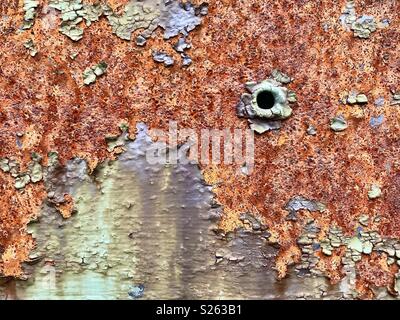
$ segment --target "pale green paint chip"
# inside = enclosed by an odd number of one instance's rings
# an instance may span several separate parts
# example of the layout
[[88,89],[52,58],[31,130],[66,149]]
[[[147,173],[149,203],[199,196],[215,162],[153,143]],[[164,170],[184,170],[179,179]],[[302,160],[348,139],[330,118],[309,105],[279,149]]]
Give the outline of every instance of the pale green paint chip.
[[42,180],[43,176],[43,172],[42,167],[38,162],[34,162],[31,168],[30,169],[31,182],[36,183]]
[[29,54],[33,57],[35,57],[38,52],[34,43],[32,39],[29,40],[24,43],[24,46],[27,50],[28,48]]
[[363,253],[366,254],[370,254],[372,253],[373,245],[372,243],[368,241],[369,242],[365,242],[363,246]]
[[277,69],[274,69],[271,73],[272,78],[277,81],[283,84],[288,84],[294,80],[291,77]]
[[25,11],[24,18],[22,29],[25,30],[29,29],[33,27],[36,16],[37,15],[36,10],[39,5],[39,1],[35,0],[24,0],[23,10]]
[[27,174],[23,174],[19,176],[15,179],[15,188],[17,189],[21,189],[25,187],[30,181],[30,176]]
[[366,95],[364,94],[358,94],[356,97],[356,102],[359,104],[363,104],[368,103],[368,99]]
[[0,169],[4,172],[8,172],[10,171],[9,160],[7,158],[4,158],[0,159]]
[[380,197],[382,193],[380,186],[376,184],[373,184],[370,189],[368,193],[368,198],[372,200]]
[[348,126],[346,119],[342,116],[344,115],[340,115],[333,118],[330,123],[330,127],[333,131],[338,132],[346,130]]
[[95,82],[97,78],[98,77],[102,76],[105,73],[108,66],[106,62],[103,61],[98,64],[89,68],[86,69],[83,73],[83,81],[85,85],[89,85]]
[[352,238],[351,238],[348,244],[348,248],[356,251],[361,253],[362,251],[363,253],[363,243],[360,241],[358,237],[354,237]]

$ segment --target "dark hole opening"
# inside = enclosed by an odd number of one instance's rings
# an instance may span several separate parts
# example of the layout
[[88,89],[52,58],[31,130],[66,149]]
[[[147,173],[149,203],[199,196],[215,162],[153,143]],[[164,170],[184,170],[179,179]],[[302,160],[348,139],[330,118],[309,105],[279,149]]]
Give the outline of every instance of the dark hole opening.
[[270,91],[263,91],[257,94],[257,105],[262,109],[270,109],[274,106],[275,102],[275,99],[273,95]]

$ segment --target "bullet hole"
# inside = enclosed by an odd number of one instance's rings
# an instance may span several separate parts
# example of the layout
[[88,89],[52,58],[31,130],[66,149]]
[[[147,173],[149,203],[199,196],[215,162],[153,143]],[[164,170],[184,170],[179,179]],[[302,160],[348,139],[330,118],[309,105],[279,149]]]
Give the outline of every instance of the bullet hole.
[[249,93],[242,94],[240,101],[237,106],[237,113],[239,117],[245,117],[249,119],[259,118],[262,119],[281,120],[286,119],[292,114],[292,110],[289,105],[288,92],[287,88],[281,86],[281,83],[272,79],[268,79],[258,83],[256,82],[250,82],[246,83],[246,88]]
[[264,109],[270,109],[274,106],[275,102],[275,98],[272,92],[266,90],[258,93],[257,98],[257,104],[259,108]]

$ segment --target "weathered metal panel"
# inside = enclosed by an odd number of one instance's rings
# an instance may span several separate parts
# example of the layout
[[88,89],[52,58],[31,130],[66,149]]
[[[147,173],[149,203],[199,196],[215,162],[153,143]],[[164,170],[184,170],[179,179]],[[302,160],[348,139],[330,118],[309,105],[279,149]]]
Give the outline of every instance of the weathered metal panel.
[[[269,234],[262,247],[276,245],[274,259],[268,259],[265,281],[272,283],[269,294],[254,287],[254,294],[239,292],[229,286],[240,267],[227,267],[208,275],[211,282],[222,271],[226,277],[224,293],[228,297],[293,297],[293,291],[286,291],[271,278],[273,264],[279,278],[285,278],[289,266],[294,265],[293,275],[326,277],[334,284],[340,284],[340,294],[348,298],[385,297],[382,287],[395,297],[400,289],[397,280],[400,254],[400,172],[399,168],[400,104],[400,2],[395,0],[373,1],[268,1],[208,1],[208,8],[198,0],[180,7],[177,0],[168,5],[156,0],[136,1],[102,1],[102,7],[92,5],[95,1],[73,1],[79,7],[72,10],[70,1],[36,1],[3,1],[0,5],[1,20],[0,67],[0,156],[1,160],[0,263],[2,276],[31,280],[36,271],[25,265],[45,231],[39,226],[36,241],[27,229],[29,223],[39,217],[51,225],[60,223],[69,226],[62,232],[52,231],[58,247],[66,237],[71,244],[61,251],[67,258],[79,241],[90,247],[91,230],[74,233],[68,229],[91,218],[103,231],[114,226],[108,218],[101,223],[100,207],[88,208],[92,204],[77,201],[90,190],[70,190],[54,201],[48,195],[58,183],[73,183],[60,174],[51,185],[52,167],[56,152],[61,165],[66,167],[78,158],[86,161],[89,174],[97,178],[105,160],[117,157],[124,145],[116,143],[110,150],[110,145],[121,132],[120,126],[128,128],[131,139],[136,137],[136,124],[143,121],[151,128],[169,129],[170,121],[177,121],[178,129],[191,128],[198,132],[202,129],[249,128],[248,120],[237,116],[236,107],[246,91],[245,84],[251,81],[260,82],[271,77],[279,70],[292,79],[283,86],[297,97],[290,103],[291,115],[272,130],[264,122],[252,122],[252,129],[269,128],[265,133],[255,135],[254,169],[246,175],[241,164],[200,164],[202,175],[223,211],[217,229],[225,235],[239,228],[251,229],[242,214],[257,218]],[[179,283],[184,277],[177,276],[174,281],[166,279],[161,285],[173,283],[178,287],[169,297],[217,298],[219,290],[204,288],[204,282],[189,282],[198,293],[188,294]],[[146,186],[124,175],[121,181],[104,185],[121,189],[121,200],[130,189],[118,183],[130,184],[141,203],[148,201],[140,193]],[[181,235],[188,231],[178,210],[174,213],[170,227]],[[122,281],[117,284],[110,283],[112,298],[122,298],[127,285]],[[15,296],[29,297],[36,288],[18,282]],[[87,288],[111,280],[82,275]],[[160,250],[168,256],[153,259],[155,263],[168,263],[175,249]],[[168,297],[166,288],[154,288],[147,297]],[[138,228],[123,212],[108,208],[124,222]],[[99,193],[97,205],[113,206],[113,201]],[[145,232],[153,234],[157,228],[157,215],[147,215],[154,225]],[[193,260],[188,259],[176,273],[194,272],[188,267]],[[168,238],[167,246],[186,244],[181,238]],[[74,296],[67,288],[54,294],[57,298]],[[47,258],[56,262],[57,270],[62,270],[63,257]],[[179,32],[186,34],[187,48],[179,40]],[[51,212],[49,206],[58,210],[67,221]],[[114,170],[110,181],[126,172]],[[114,250],[109,259],[122,259]],[[144,260],[143,268],[152,261],[138,253]],[[59,249],[53,247],[47,255],[58,254]],[[161,235],[155,235],[156,243],[163,242]],[[257,246],[259,240],[250,240],[250,246]],[[134,215],[145,214],[147,210],[137,210]],[[179,198],[171,198],[173,204],[179,205]],[[55,263],[40,261],[50,268]],[[139,241],[135,248],[148,245]],[[127,230],[117,228],[116,235]],[[309,284],[310,296],[315,287]],[[69,218],[74,209],[79,212]],[[109,272],[123,272],[117,268]]]

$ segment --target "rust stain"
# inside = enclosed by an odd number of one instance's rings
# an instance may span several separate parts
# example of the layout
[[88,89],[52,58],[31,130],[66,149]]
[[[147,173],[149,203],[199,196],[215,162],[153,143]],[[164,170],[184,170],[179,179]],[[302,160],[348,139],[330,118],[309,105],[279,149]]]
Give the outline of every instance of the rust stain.
[[[246,128],[248,122],[236,116],[235,108],[246,81],[261,81],[277,67],[295,79],[288,87],[297,93],[297,102],[293,108],[293,116],[286,121],[278,133],[270,132],[255,137],[255,171],[249,176],[238,175],[236,166],[202,166],[207,183],[215,184],[214,192],[225,213],[221,226],[228,231],[238,226],[240,212],[259,213],[282,248],[277,265],[281,277],[285,275],[287,264],[297,260],[300,253],[296,243],[299,222],[287,222],[284,207],[289,199],[297,195],[318,200],[327,205],[327,211],[313,216],[322,225],[338,224],[348,235],[354,232],[357,218],[361,213],[373,216],[379,213],[382,218],[377,227],[382,235],[400,239],[400,161],[400,107],[390,105],[391,89],[400,89],[400,3],[396,1],[356,1],[357,10],[380,19],[390,19],[390,27],[375,31],[368,40],[358,39],[343,28],[338,20],[346,1],[249,1],[221,0],[209,2],[209,14],[203,18],[203,24],[188,35],[188,39],[192,44],[190,54],[194,64],[184,70],[177,65],[167,69],[152,60],[152,50],[160,50],[177,57],[171,46],[177,39],[163,40],[161,30],[157,30],[143,49],[112,35],[110,27],[104,18],[84,30],[84,38],[77,43],[60,34],[57,25],[50,24],[54,12],[41,10],[32,29],[23,33],[18,32],[23,16],[21,1],[3,2],[0,6],[1,15],[0,32],[3,39],[0,44],[0,158],[14,158],[25,168],[33,151],[42,155],[46,164],[48,151],[58,152],[61,163],[83,154],[93,170],[99,162],[110,157],[104,136],[118,133],[118,125],[125,120],[133,129],[139,120],[153,128],[167,128],[169,120],[176,120],[180,128]],[[0,171],[1,193],[0,232],[1,272],[9,276],[23,276],[21,262],[25,261],[34,243],[26,231],[26,225],[37,213],[46,195],[43,183],[30,184],[22,191],[17,191],[9,174]],[[388,273],[394,274],[397,270],[383,270],[376,261],[363,259],[360,265],[360,291],[365,292],[366,284],[385,285],[389,283]],[[83,86],[81,72],[99,61],[107,61],[107,74],[90,86]],[[343,105],[340,98],[353,89],[366,94],[370,102],[362,108]],[[339,113],[344,114],[349,125],[347,130],[338,134],[329,129],[329,120]],[[340,265],[335,256],[323,259],[333,281],[340,277]],[[367,196],[369,185],[378,181],[383,191],[381,198],[371,201]],[[22,44],[33,38],[39,53],[32,58]],[[379,128],[372,128],[368,120],[379,113],[384,114],[385,121]],[[110,1],[112,8],[121,10],[127,1]],[[316,136],[307,135],[306,130],[310,123],[319,131]],[[372,102],[379,97],[384,97],[384,105],[377,109]],[[16,132],[23,132],[22,148],[16,142]],[[67,217],[72,207],[66,206],[63,216]],[[74,60],[70,58],[71,52],[80,52]]]

